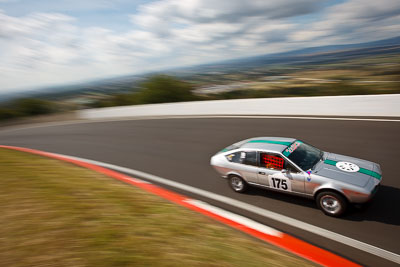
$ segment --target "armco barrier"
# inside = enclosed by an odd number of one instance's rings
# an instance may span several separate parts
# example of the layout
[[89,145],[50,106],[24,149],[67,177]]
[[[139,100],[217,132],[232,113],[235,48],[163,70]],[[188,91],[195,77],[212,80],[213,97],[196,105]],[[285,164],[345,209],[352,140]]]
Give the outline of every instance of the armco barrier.
[[297,97],[275,98],[251,99],[225,100],[188,102],[157,104],[140,105],[82,110],[78,112],[79,118],[86,119],[95,119],[125,117],[168,116],[196,116],[219,115],[272,115],[329,116],[367,116],[390,117],[400,117],[400,94],[392,94],[390,95],[334,96],[322,97]]

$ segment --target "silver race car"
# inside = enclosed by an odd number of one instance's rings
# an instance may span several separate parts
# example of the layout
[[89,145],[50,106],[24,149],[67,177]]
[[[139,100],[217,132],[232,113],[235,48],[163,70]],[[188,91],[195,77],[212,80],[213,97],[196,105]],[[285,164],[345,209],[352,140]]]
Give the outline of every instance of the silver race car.
[[369,201],[375,193],[382,179],[382,172],[379,164],[356,158],[322,151],[304,142],[291,138],[269,137],[259,137],[240,141],[222,150],[211,158],[211,164],[223,177],[228,179],[229,184],[234,191],[243,192],[251,185],[298,195],[315,199],[318,206],[325,214],[337,217],[345,212],[348,203],[364,203]]

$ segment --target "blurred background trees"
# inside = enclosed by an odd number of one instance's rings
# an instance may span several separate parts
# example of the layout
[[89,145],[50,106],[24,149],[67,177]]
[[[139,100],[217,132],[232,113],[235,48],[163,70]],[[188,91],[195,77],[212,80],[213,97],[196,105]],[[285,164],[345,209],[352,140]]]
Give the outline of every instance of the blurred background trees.
[[19,99],[15,101],[13,105],[14,109],[15,112],[20,116],[32,116],[53,113],[57,110],[56,106],[53,102],[45,100],[34,98],[22,98],[24,99]]
[[150,78],[141,85],[141,91],[137,95],[137,99],[139,104],[162,103],[175,102],[190,101],[199,99],[192,93],[193,87],[188,83],[182,81],[170,76],[164,75],[157,75]]
[[178,102],[200,100],[200,98],[193,94],[194,87],[189,83],[180,80],[174,77],[166,75],[155,75],[150,77],[139,86],[139,91],[135,91],[130,93],[121,93],[113,95],[112,97],[94,102],[90,107],[105,107],[116,106],[131,105],[144,104],[161,103]]
[[[83,106],[78,106],[74,109],[85,108],[94,108],[143,104],[177,102],[199,100],[201,98],[193,94],[194,87],[189,83],[180,80],[174,77],[165,75],[155,75],[150,77],[140,84],[138,88],[132,88],[131,92],[111,94],[105,98],[96,100]],[[22,117],[50,114],[64,109],[61,101],[53,101],[36,98],[22,98],[3,104],[0,108],[0,120],[12,119]]]
[[57,104],[54,102],[41,99],[33,98],[21,98],[7,104],[0,108],[0,120],[4,120],[11,119],[19,117],[23,117],[41,115],[54,113],[58,111]]

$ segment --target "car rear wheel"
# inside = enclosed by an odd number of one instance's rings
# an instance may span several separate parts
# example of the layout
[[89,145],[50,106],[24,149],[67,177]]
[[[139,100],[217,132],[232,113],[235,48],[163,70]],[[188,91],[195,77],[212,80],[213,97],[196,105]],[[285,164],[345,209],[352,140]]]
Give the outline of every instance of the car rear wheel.
[[329,191],[325,191],[318,194],[316,200],[318,206],[326,215],[336,217],[343,215],[346,210],[347,206],[347,202],[343,196],[337,193]]
[[232,176],[229,176],[228,182],[231,188],[236,192],[242,193],[242,192],[246,191],[247,187],[247,183],[240,177],[235,175],[230,175]]

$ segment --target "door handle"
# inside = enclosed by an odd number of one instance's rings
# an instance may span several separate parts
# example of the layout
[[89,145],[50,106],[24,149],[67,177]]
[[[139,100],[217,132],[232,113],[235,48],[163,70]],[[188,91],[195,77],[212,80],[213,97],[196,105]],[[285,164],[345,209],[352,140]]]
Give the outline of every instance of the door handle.
[[267,174],[264,172],[258,172],[259,174],[263,175]]

